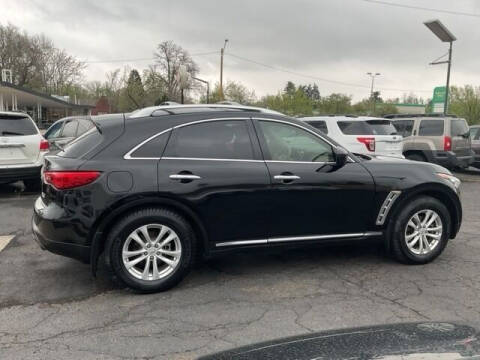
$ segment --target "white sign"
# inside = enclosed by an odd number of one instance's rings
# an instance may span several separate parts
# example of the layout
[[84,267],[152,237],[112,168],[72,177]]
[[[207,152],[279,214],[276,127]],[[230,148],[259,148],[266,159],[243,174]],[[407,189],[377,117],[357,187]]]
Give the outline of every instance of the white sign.
[[444,103],[434,103],[433,106],[433,113],[443,113],[444,111]]

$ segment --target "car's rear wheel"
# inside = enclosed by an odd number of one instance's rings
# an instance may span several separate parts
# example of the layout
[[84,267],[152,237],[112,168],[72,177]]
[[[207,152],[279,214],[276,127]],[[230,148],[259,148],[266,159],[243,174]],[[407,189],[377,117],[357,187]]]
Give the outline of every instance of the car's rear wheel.
[[110,263],[115,277],[129,287],[141,292],[154,292],[167,290],[179,283],[186,275],[192,267],[196,250],[194,232],[186,220],[178,214],[167,209],[155,208],[150,208],[133,212],[118,222],[109,235],[110,251]]
[[438,200],[434,198],[426,196],[421,196],[410,202],[399,212],[394,221],[391,239],[391,246],[394,257],[399,261],[403,263],[414,264],[424,264],[432,261],[442,253],[448,241],[451,224],[450,214],[444,204]]

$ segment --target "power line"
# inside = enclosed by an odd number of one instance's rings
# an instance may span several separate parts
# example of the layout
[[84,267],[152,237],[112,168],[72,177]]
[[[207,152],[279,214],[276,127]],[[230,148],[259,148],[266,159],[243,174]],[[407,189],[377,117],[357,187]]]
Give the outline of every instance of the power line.
[[[130,62],[151,61],[156,60],[156,58],[134,58],[130,59],[120,59],[100,60],[84,61],[82,62],[88,64],[107,63],[115,63]],[[189,54],[191,56],[202,56],[207,55],[216,54],[219,52],[217,51],[213,51],[209,52],[197,53]]]
[[378,0],[360,0],[362,1],[370,3],[379,4],[389,6],[418,10],[429,11],[454,15],[457,15],[473,17],[480,17],[480,14],[471,13],[455,11],[451,10],[440,9],[430,8],[418,6],[409,5],[394,3]]
[[[317,76],[295,72],[286,69],[280,68],[263,63],[243,57],[230,53],[225,53],[225,54],[241,60],[245,61],[274,70],[294,75],[302,77],[330,83],[350,87],[355,87],[360,88],[369,89],[370,87],[366,85],[344,82],[330,79],[322,78]],[[377,88],[384,91],[419,92],[431,93],[431,90],[418,90],[406,89],[384,88]]]

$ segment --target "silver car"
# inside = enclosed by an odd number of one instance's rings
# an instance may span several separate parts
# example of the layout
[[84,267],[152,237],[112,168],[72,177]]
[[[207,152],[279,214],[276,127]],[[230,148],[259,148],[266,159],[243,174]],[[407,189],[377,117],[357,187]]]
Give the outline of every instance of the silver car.
[[31,117],[25,113],[2,111],[0,114],[0,183],[8,183],[23,180],[26,187],[37,188],[40,184],[40,173],[43,162],[44,155],[49,149],[49,144],[43,137]]

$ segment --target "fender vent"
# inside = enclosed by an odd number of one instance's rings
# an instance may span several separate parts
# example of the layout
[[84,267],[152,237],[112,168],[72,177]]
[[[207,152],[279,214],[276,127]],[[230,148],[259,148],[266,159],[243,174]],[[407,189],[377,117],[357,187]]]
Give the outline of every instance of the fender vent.
[[380,209],[378,216],[377,215],[376,225],[383,225],[385,221],[389,211],[391,208],[394,202],[399,196],[401,193],[401,191],[391,191],[386,197]]

